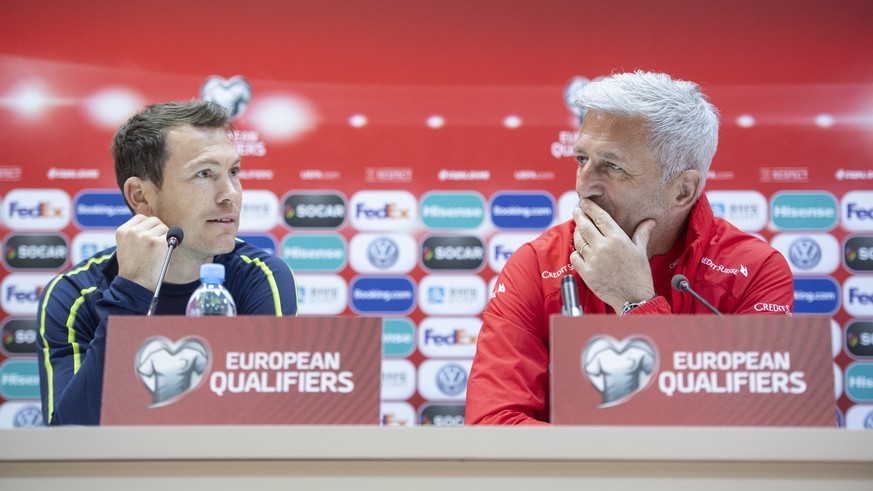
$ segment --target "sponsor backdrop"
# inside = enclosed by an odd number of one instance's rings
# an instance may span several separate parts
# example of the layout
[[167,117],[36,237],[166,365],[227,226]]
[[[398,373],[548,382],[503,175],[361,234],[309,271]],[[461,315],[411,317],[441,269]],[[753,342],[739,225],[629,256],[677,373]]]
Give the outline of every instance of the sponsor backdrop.
[[[301,315],[383,316],[382,422],[386,425],[459,425],[482,313],[497,274],[515,249],[551,225],[568,219],[575,204],[573,146],[579,119],[567,102],[581,85],[617,70],[650,69],[699,82],[722,113],[721,141],[706,187],[716,214],[771,243],[787,257],[796,276],[796,313],[832,315],[835,398],[840,422],[851,428],[873,427],[873,88],[869,49],[873,42],[873,5],[865,1],[777,1],[737,6],[717,2],[624,0],[615,2],[482,2],[444,6],[383,0],[362,3],[265,1],[246,4],[197,0],[190,2],[19,2],[6,6],[0,24],[0,225],[4,259],[0,272],[0,427],[39,425],[35,312],[41,289],[54,274],[114,243],[113,230],[130,216],[116,188],[108,146],[115,128],[146,103],[197,98],[215,100],[232,110],[245,189],[240,236],[282,257],[297,273]],[[725,264],[727,275],[744,268]]]

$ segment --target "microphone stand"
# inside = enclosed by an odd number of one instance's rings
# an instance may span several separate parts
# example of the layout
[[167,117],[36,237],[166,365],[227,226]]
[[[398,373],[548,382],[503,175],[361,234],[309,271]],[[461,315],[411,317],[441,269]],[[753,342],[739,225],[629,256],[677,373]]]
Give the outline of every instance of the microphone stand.
[[146,315],[151,317],[155,312],[157,307],[160,290],[167,271],[173,250],[180,244],[184,235],[180,227],[171,227],[167,233],[168,250],[164,260],[150,305]]

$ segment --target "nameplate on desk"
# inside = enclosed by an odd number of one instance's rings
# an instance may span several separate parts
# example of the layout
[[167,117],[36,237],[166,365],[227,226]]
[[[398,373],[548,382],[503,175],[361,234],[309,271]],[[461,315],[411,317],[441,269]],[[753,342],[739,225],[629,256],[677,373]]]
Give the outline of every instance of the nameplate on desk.
[[819,316],[633,316],[623,317],[590,315],[571,317],[553,315],[551,319],[550,351],[551,363],[551,423],[561,425],[671,425],[714,426],[836,426],[834,379],[829,318]]
[[379,424],[380,412],[381,355],[382,320],[377,317],[292,317],[242,316],[236,317],[126,316],[112,317],[108,321],[101,420],[102,425],[341,424]]

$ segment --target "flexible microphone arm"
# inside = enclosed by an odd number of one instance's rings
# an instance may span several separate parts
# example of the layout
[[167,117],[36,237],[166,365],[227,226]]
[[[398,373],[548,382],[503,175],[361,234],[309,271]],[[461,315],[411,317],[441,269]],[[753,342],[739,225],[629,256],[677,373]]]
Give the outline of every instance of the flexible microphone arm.
[[163,263],[151,302],[150,306],[146,315],[148,316],[152,316],[156,310],[157,306],[160,289],[167,271],[169,262],[174,249],[181,244],[184,234],[181,228],[177,227],[170,227],[167,233],[168,250]]
[[672,278],[671,284],[674,289],[681,292],[688,292],[710,310],[718,316],[722,316],[722,313],[720,312],[691,288],[689,280],[684,275],[678,274]]

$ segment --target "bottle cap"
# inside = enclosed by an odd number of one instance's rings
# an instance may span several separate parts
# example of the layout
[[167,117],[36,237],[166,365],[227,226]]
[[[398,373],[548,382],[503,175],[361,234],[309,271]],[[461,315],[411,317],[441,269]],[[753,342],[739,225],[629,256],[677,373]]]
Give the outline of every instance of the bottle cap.
[[225,275],[225,268],[223,264],[211,263],[201,264],[200,271],[200,276],[201,280],[205,280],[209,279],[220,283],[224,281]]

